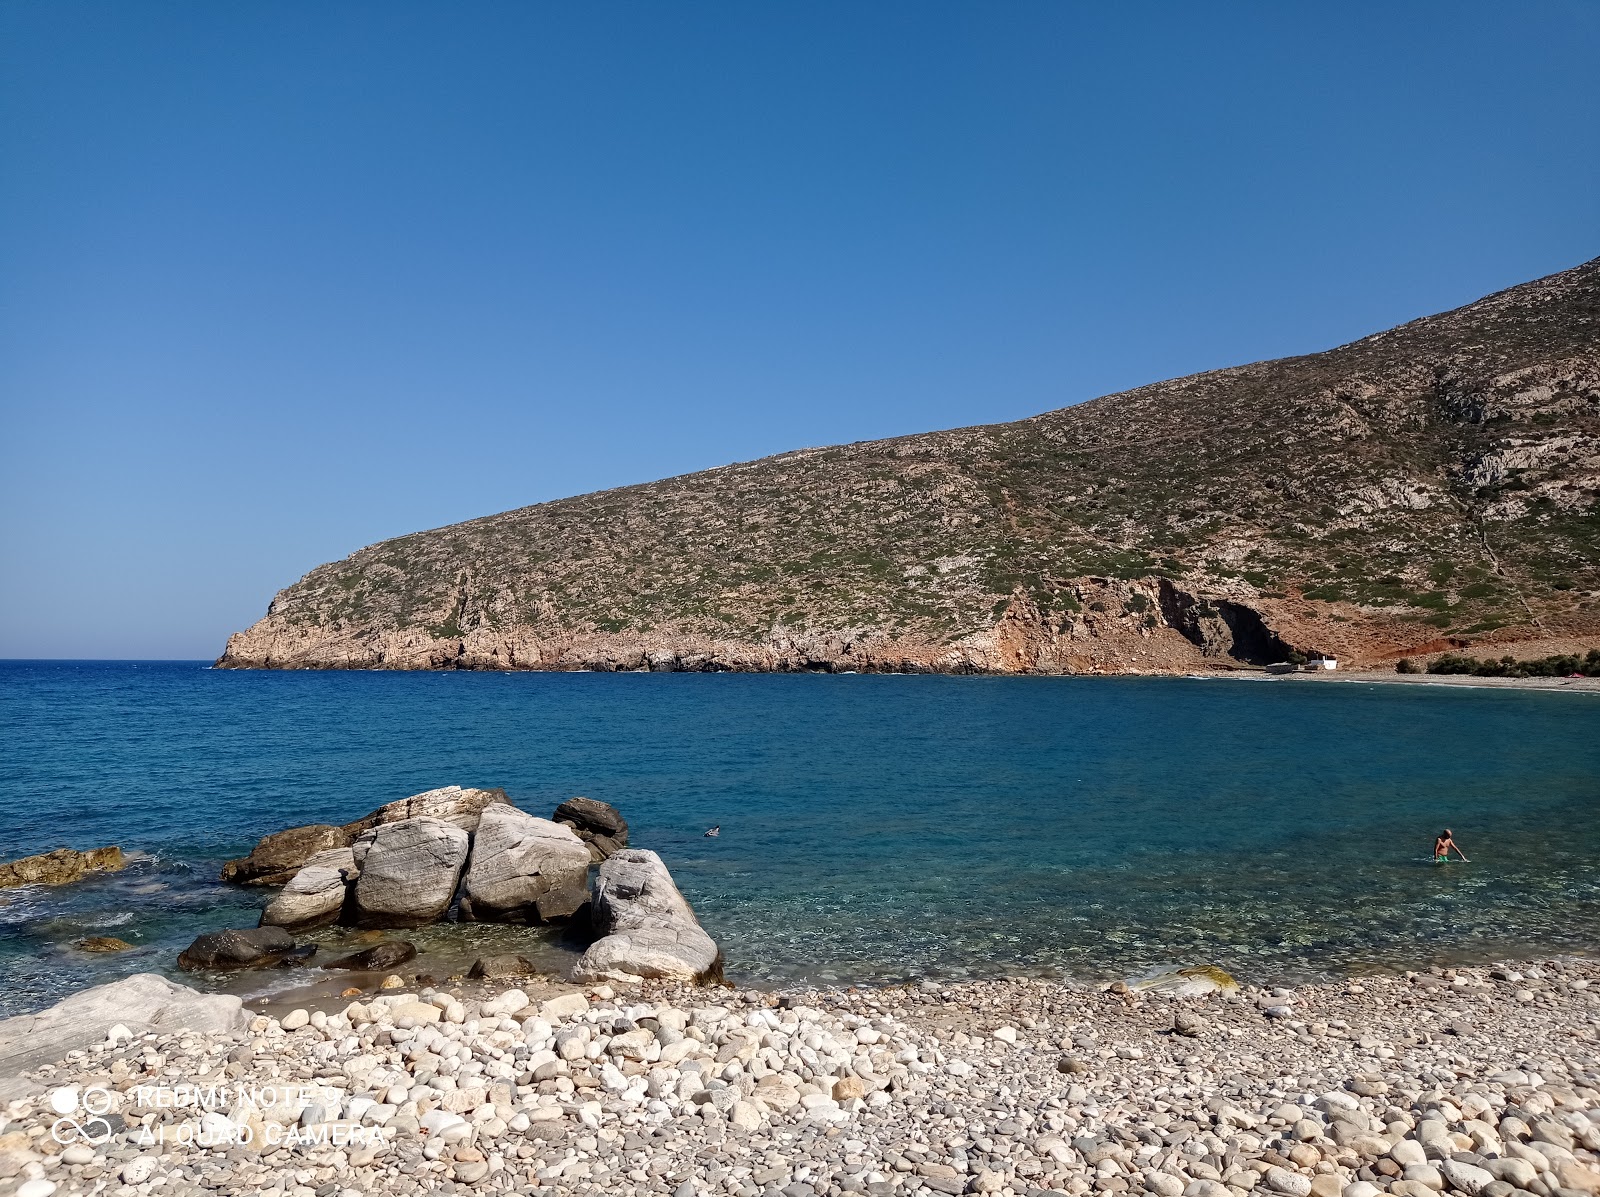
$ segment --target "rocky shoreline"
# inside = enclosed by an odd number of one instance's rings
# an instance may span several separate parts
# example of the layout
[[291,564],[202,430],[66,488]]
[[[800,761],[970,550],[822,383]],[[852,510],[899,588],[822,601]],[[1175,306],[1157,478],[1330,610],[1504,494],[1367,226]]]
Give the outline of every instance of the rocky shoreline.
[[[927,1194],[1151,1193],[1160,1197],[1378,1197],[1525,1197],[1587,1197],[1600,1191],[1599,966],[1565,960],[1268,990],[1235,989],[1215,973],[1167,978],[1152,990],[1020,980],[770,993],[657,982],[560,988],[538,1002],[521,989],[378,991],[333,1014],[294,1010],[277,1019],[240,1010],[236,998],[192,997],[232,1006],[199,1029],[103,1024],[121,1002],[109,986],[74,999],[101,1018],[77,1018],[79,1046],[15,1076],[0,1128],[0,1197],[107,1192],[120,1196],[219,1193],[295,1197],[452,1192],[767,1197]],[[86,1144],[49,1101],[68,1088],[71,1102],[96,1085],[109,1091],[108,1140]],[[157,1092],[211,1094],[208,1107],[159,1105]],[[181,994],[162,994],[154,1018],[183,1007]],[[285,1100],[254,1104],[238,1095],[275,1092]],[[0,1061],[14,1029],[0,1022]]]

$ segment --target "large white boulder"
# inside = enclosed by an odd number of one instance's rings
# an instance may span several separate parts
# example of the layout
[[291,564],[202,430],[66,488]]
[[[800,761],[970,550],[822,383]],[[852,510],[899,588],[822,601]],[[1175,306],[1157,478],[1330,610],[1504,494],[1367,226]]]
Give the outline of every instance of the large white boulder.
[[600,866],[593,892],[593,920],[599,938],[587,949],[574,968],[574,979],[581,981],[653,977],[687,980],[716,979],[721,973],[721,953],[716,943],[702,928],[656,852],[626,848],[613,854]]
[[207,1034],[224,1034],[246,1029],[249,1017],[238,996],[202,994],[155,974],[145,973],[79,992],[43,1011],[0,1020],[0,1102],[40,1088],[17,1074],[60,1060],[68,1053],[105,1041],[112,1027],[121,1024],[134,1035],[188,1029]]
[[488,806],[481,814],[463,887],[461,911],[463,918],[485,921],[546,922],[572,917],[588,902],[589,847],[571,829],[504,804]]
[[283,889],[268,904],[261,918],[261,924],[300,930],[323,926],[336,922],[345,903],[348,889],[359,876],[352,848],[344,847],[321,852],[311,856]]
[[469,835],[462,827],[433,817],[423,816],[377,826],[358,837],[352,847],[355,866],[360,872],[354,891],[354,917],[362,926],[415,927],[435,921],[449,910],[468,854]]

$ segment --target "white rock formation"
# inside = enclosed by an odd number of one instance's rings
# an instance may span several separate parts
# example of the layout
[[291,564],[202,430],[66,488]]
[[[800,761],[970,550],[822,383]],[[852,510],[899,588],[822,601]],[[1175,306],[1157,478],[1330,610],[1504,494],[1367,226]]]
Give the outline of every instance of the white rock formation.
[[260,923],[297,930],[309,929],[335,923],[345,902],[348,887],[359,875],[351,847],[323,851],[310,857],[279,894],[268,903]]
[[468,855],[469,837],[464,828],[437,818],[421,816],[379,826],[362,834],[353,844],[353,856],[360,875],[355,887],[356,920],[366,926],[412,927],[432,922],[447,913]]
[[656,852],[627,848],[614,854],[600,866],[593,897],[594,925],[601,937],[587,949],[574,968],[574,979],[585,980],[649,977],[700,980],[719,976],[722,958],[716,942],[704,931]]
[[462,917],[483,921],[546,922],[575,915],[588,900],[588,873],[591,856],[589,847],[569,828],[504,804],[489,806],[482,812],[463,889]]

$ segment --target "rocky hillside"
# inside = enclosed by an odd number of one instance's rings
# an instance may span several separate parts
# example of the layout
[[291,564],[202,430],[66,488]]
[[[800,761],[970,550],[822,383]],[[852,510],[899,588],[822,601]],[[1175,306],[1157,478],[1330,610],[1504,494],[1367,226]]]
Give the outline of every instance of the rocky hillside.
[[223,667],[735,670],[1170,671],[1326,652],[1367,665],[1425,651],[1600,632],[1600,259],[1323,353],[1238,367],[1153,385],[1015,422],[801,451],[671,479],[537,505],[376,544],[314,571],[276,596],[263,620],[228,640]]

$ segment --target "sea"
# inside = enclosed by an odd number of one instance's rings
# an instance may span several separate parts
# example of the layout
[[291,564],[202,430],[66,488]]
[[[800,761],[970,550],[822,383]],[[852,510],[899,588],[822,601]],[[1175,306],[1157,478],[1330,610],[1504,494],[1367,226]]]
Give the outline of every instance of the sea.
[[[265,833],[303,823],[350,821],[395,798],[444,785],[502,787],[520,807],[542,816],[575,794],[612,802],[630,822],[632,845],[657,850],[724,953],[729,978],[740,985],[871,984],[1014,975],[1109,979],[1168,965],[1215,964],[1258,984],[1596,950],[1600,931],[1600,695],[1408,685],[1192,678],[217,671],[202,662],[0,662],[0,861],[59,847],[123,846],[134,864],[66,887],[0,890],[0,1015],[36,1009],[89,985],[148,970],[256,998],[301,984],[316,967],[227,976],[179,974],[176,954],[201,931],[255,925],[267,893],[221,884],[218,869]],[[429,968],[461,969],[481,952],[515,950],[555,972],[581,947],[570,931],[447,925],[414,933]],[[1472,863],[1432,864],[1433,836],[1448,825]],[[90,936],[118,937],[129,950],[97,955],[74,945]],[[310,935],[325,955],[356,941],[332,929]]]

